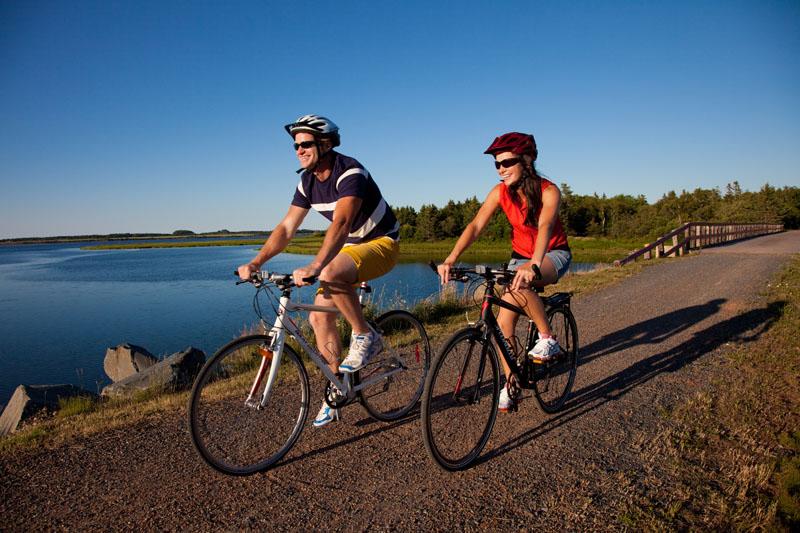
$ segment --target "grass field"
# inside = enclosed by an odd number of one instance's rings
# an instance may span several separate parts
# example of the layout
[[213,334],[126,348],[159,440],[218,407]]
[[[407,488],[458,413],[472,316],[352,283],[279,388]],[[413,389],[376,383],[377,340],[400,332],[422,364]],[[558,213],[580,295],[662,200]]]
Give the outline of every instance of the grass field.
[[[620,259],[644,243],[628,239],[614,239],[583,237],[570,237],[570,246],[573,251],[573,262],[590,263],[611,263],[616,259]],[[402,240],[400,262],[413,262],[442,261],[449,253],[455,243],[455,239],[429,242]],[[97,250],[221,246],[248,246],[259,247],[264,240],[242,239],[243,240],[192,242],[143,243],[109,244],[88,247],[84,249]],[[460,258],[465,262],[474,263],[483,261],[490,262],[498,262],[510,258],[510,246],[509,242],[478,241]],[[289,253],[314,255],[322,244],[323,234],[295,237],[285,251]]]

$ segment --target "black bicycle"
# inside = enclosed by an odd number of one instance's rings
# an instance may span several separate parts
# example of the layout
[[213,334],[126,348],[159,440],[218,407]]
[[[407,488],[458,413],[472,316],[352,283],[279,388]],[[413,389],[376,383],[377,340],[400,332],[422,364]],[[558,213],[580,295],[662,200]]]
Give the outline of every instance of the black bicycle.
[[516,273],[503,265],[499,270],[480,265],[474,268],[454,268],[450,270],[451,279],[463,282],[481,281],[484,291],[479,322],[453,333],[433,361],[425,383],[422,402],[423,437],[428,452],[442,468],[452,471],[464,469],[476,460],[489,439],[497,414],[500,389],[500,366],[498,362],[497,348],[512,372],[506,385],[514,409],[520,398],[522,389],[532,389],[542,411],[553,413],[561,409],[569,395],[576,375],[578,355],[578,334],[575,320],[570,309],[570,293],[560,292],[543,298],[549,323],[562,351],[548,362],[534,362],[527,354],[538,339],[538,330],[529,319],[525,345],[520,344],[515,336],[504,338],[496,319],[494,305],[525,315],[524,310],[501,299],[495,290],[510,284]]

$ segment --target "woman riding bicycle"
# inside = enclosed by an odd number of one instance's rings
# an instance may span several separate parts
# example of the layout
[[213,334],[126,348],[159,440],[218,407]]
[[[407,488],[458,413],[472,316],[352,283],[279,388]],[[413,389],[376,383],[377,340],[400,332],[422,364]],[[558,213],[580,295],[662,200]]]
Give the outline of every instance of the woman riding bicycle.
[[[468,224],[448,256],[438,269],[443,284],[448,282],[450,268],[481,233],[498,207],[502,208],[512,228],[512,255],[508,267],[517,272],[510,286],[506,287],[503,299],[523,308],[539,330],[539,340],[528,354],[536,362],[547,362],[560,352],[560,346],[552,334],[541,298],[529,288],[532,283],[538,287],[556,283],[568,270],[572,258],[566,235],[558,215],[561,195],[555,184],[540,175],[534,166],[538,153],[533,135],[511,132],[496,138],[484,153],[494,156],[501,183],[492,189],[473,220]],[[497,319],[505,337],[513,337],[519,315],[509,310],[500,309]],[[505,386],[501,391],[498,409],[508,411],[513,407]],[[541,279],[535,281],[534,265],[541,271]],[[503,359],[504,371],[507,379],[511,372]]]

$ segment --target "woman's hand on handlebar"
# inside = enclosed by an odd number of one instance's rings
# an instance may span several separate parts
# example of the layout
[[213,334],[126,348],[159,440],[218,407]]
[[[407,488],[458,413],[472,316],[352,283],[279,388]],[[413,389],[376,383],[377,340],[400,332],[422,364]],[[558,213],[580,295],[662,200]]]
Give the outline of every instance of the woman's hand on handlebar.
[[452,263],[443,262],[437,266],[437,271],[441,279],[441,283],[444,285],[450,281],[450,270],[452,266]]
[[518,267],[509,288],[514,291],[521,289],[529,289],[532,283],[536,280],[540,278],[534,270],[534,263],[528,262]]

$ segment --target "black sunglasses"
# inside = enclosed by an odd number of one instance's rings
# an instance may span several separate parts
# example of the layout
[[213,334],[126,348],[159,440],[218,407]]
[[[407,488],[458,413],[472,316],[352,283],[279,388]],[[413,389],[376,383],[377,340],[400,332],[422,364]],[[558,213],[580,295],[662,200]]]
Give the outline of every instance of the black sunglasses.
[[501,165],[504,168],[509,168],[514,166],[520,162],[520,158],[510,158],[500,161],[496,161],[494,162],[496,169],[500,169]]
[[308,149],[316,145],[316,141],[304,141],[302,142],[293,144],[295,152],[296,151],[301,147],[304,149]]

